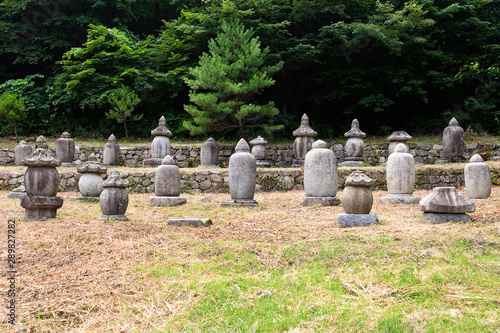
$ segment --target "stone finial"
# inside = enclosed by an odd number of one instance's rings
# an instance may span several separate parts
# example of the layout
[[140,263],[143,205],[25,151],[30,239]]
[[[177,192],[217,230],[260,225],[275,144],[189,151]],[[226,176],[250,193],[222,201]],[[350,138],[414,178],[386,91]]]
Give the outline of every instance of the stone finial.
[[52,167],[56,167],[61,165],[61,161],[50,154],[48,150],[48,146],[46,141],[43,136],[39,136],[36,141],[36,145],[37,149],[28,157],[24,159],[24,165],[30,167],[39,166]]
[[128,181],[124,180],[121,176],[118,171],[114,170],[108,178],[103,184],[104,189],[105,188],[124,188],[128,187]]
[[158,126],[158,127],[152,130],[151,133],[154,136],[162,136],[171,137],[172,135],[171,131],[166,127],[166,120],[164,116],[162,116],[159,121]]
[[328,144],[324,141],[322,140],[319,140],[315,141],[312,145],[312,149],[328,148]]
[[48,149],[48,145],[45,138],[41,135],[37,138],[35,145],[36,150],[37,149],[39,148]]
[[63,138],[71,138],[71,135],[67,132],[63,132],[60,137]]
[[258,137],[254,139],[249,142],[251,146],[252,145],[264,145],[268,143],[265,139],[260,136],[258,136]]
[[450,126],[459,126],[459,124],[456,118],[454,117],[450,120],[449,125]]
[[173,159],[170,155],[166,155],[163,159],[161,165],[175,165],[175,161]]
[[353,172],[346,178],[345,183],[346,186],[356,186],[369,187],[375,184],[375,181],[372,179],[362,171],[357,170]]
[[360,130],[359,121],[356,119],[355,118],[352,122],[350,130],[344,134],[345,137],[350,138],[365,138],[366,136],[366,134]]
[[246,139],[241,138],[235,148],[235,152],[250,152],[250,148],[248,144],[245,140]]
[[93,152],[89,157],[87,161],[83,164],[77,167],[77,172],[80,173],[88,173],[105,174],[107,171],[107,167],[97,162],[97,158]]
[[115,134],[111,134],[108,138],[108,142],[116,142],[117,140],[115,136],[113,135]]
[[309,119],[306,114],[304,114],[301,119],[301,124],[292,134],[296,137],[298,136],[315,137],[317,136],[317,132],[312,129],[309,124]]
[[476,154],[472,156],[470,160],[470,163],[480,163],[484,162],[483,158],[478,154]]

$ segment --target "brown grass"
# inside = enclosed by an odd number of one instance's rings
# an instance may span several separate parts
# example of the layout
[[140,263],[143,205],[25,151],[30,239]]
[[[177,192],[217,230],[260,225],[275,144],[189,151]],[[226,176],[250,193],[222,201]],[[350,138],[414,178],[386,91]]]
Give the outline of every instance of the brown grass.
[[[17,313],[20,320],[14,328],[6,323],[6,307],[0,306],[0,331],[5,332],[11,330],[33,332],[69,331],[74,332],[128,332],[163,328],[161,322],[183,314],[196,300],[195,293],[187,288],[165,298],[168,287],[146,277],[147,272],[137,268],[156,261],[179,260],[187,265],[202,261],[210,252],[198,253],[197,248],[207,245],[213,252],[224,251],[222,241],[252,240],[254,251],[260,251],[259,259],[269,266],[289,265],[283,258],[265,252],[259,245],[276,246],[292,242],[309,242],[319,239],[333,239],[349,236],[359,242],[368,242],[375,237],[391,237],[399,240],[441,242],[451,235],[486,243],[500,234],[500,187],[494,187],[492,197],[487,200],[476,200],[477,212],[472,215],[473,223],[466,224],[454,223],[433,225],[425,221],[417,206],[380,205],[377,200],[388,193],[381,191],[374,192],[374,206],[372,212],[379,216],[382,224],[366,228],[342,229],[336,222],[336,214],[343,212],[342,207],[305,207],[301,205],[303,191],[257,193],[255,198],[261,205],[257,208],[221,208],[220,204],[230,199],[228,194],[204,194],[186,195],[187,205],[169,208],[149,206],[149,194],[131,194],[127,222],[97,221],[101,211],[98,204],[73,202],[68,199],[77,193],[59,193],[65,200],[56,219],[42,222],[22,220],[24,213],[17,200],[7,199],[5,191],[1,193],[0,202],[3,229],[9,217],[17,220],[16,244],[17,268]],[[382,286],[375,287],[358,280],[346,281],[344,287],[355,295],[362,295],[371,302],[394,292]],[[166,220],[176,217],[209,217],[215,224],[209,228],[181,228],[166,226]],[[0,278],[0,294],[5,295],[8,289],[4,264]],[[2,263],[6,263],[6,233],[2,231],[3,238],[0,242]],[[272,296],[273,290],[255,291],[254,297]],[[430,192],[419,190],[413,194],[422,197]]]

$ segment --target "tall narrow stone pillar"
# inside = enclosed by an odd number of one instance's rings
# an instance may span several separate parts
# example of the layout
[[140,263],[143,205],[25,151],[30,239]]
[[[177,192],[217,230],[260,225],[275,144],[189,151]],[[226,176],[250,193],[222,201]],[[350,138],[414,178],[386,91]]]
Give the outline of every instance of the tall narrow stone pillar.
[[200,163],[199,168],[218,168],[218,164],[219,146],[217,142],[212,138],[208,138],[202,145],[200,152]]
[[104,165],[113,166],[117,166],[119,165],[120,157],[121,154],[119,145],[117,144],[117,140],[113,133],[108,137],[108,142],[104,145],[103,152],[103,158],[102,162]]
[[24,162],[23,159],[31,155],[32,153],[32,149],[25,141],[21,141],[15,148],[15,165],[20,166],[24,166]]
[[465,161],[464,153],[465,151],[464,135],[464,131],[462,127],[460,127],[458,121],[454,118],[452,118],[449,123],[448,127],[445,128],[443,132],[443,149],[441,153],[442,158],[441,162],[461,162]]
[[75,151],[75,145],[73,140],[68,132],[62,133],[60,138],[56,140],[56,155],[58,159],[62,162],[61,166],[66,167],[71,167],[75,165],[73,163]]

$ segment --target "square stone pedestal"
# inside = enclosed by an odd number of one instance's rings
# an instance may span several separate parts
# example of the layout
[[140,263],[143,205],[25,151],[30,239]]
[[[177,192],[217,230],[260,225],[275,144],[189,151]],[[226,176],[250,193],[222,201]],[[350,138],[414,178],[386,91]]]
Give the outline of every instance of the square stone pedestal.
[[439,224],[437,223],[456,222],[470,222],[470,218],[469,215],[465,214],[457,214],[437,213],[424,213],[424,216],[428,222]]
[[173,225],[181,227],[185,226],[196,227],[207,227],[211,225],[212,225],[212,221],[210,219],[204,218],[183,218],[179,219],[172,219],[168,220],[167,225]]
[[107,220],[120,221],[128,221],[128,218],[124,215],[101,215],[98,220],[103,221]]
[[381,203],[386,204],[418,204],[421,198],[412,196],[411,194],[390,194],[388,195],[379,199]]
[[178,205],[186,203],[186,199],[182,197],[164,196],[151,196],[150,199],[151,204],[155,205],[156,206],[166,206],[166,207]]
[[303,202],[303,206],[312,206],[316,205],[329,206],[337,206],[340,204],[340,200],[336,197],[304,197]]
[[59,197],[49,197],[31,196],[33,197],[25,196],[27,197],[22,197],[20,203],[21,207],[25,208],[25,220],[44,220],[56,217],[57,209],[63,206],[63,198]]
[[368,226],[373,224],[377,224],[379,222],[378,217],[376,214],[338,214],[337,217],[338,222],[342,225],[342,226],[347,227]]
[[258,205],[258,203],[254,200],[228,200],[230,201],[221,204],[222,207],[257,207]]

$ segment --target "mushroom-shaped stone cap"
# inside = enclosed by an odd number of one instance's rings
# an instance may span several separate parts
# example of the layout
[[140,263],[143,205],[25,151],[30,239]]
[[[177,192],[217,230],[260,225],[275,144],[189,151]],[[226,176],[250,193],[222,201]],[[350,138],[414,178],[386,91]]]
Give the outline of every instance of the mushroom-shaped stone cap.
[[164,116],[162,116],[159,121],[159,126],[151,131],[151,134],[154,136],[162,136],[171,137],[172,135],[171,131],[166,127],[166,121]]
[[170,155],[166,155],[162,160],[161,165],[175,165],[175,161],[173,159]]
[[433,192],[420,200],[419,204],[422,211],[427,213],[429,212],[440,213],[457,214],[470,213],[475,211],[476,207],[473,201],[468,197],[459,193],[455,187],[435,187]]
[[359,123],[360,122],[356,119],[355,118],[352,122],[350,130],[343,135],[348,138],[354,137],[352,138],[365,138],[366,136],[366,134],[360,130]]
[[103,184],[103,187],[108,188],[108,187],[113,188],[126,188],[128,185],[128,181],[124,180],[121,176],[118,171],[114,170],[108,178]]
[[23,145],[27,145],[27,143],[23,140],[21,141],[20,141],[18,145],[23,146]]
[[405,145],[401,143],[400,143],[398,144],[397,144],[394,150],[394,153],[409,153],[409,151],[406,145]]
[[483,158],[478,154],[476,154],[472,156],[470,160],[470,163],[480,163],[484,162]]
[[63,138],[71,138],[71,135],[67,132],[63,132],[60,137]]
[[389,141],[407,141],[412,139],[412,135],[411,137],[406,131],[395,131],[386,139]]
[[94,153],[92,153],[89,157],[87,162],[77,167],[77,172],[80,173],[90,173],[103,174],[107,172],[107,167],[98,163],[96,157]]
[[301,125],[294,132],[293,130],[293,134],[295,137],[300,136],[298,137],[304,136],[309,137],[313,137],[317,136],[317,132],[312,129],[309,125],[309,119],[306,114],[304,114],[301,119]]
[[265,139],[260,136],[258,136],[258,137],[254,139],[249,142],[252,145],[264,145],[268,143]]
[[321,149],[328,148],[328,144],[324,141],[322,140],[319,140],[315,141],[312,145],[312,149]]
[[48,146],[44,137],[40,135],[37,139],[36,144],[37,149],[28,157],[24,158],[24,165],[30,167],[39,166],[52,167],[56,167],[61,165],[61,161],[50,154],[48,150]]
[[352,172],[346,179],[345,184],[347,186],[358,186],[369,187],[373,185],[374,185],[375,181],[372,179],[362,171],[357,170],[357,171]]
[[241,138],[235,148],[235,151],[238,152],[250,152],[250,148],[247,142],[242,138]]
[[211,137],[207,139],[206,142],[209,143],[216,143],[216,140]]
[[115,136],[113,135],[115,134],[111,134],[108,138],[108,142],[116,142],[117,140]]

